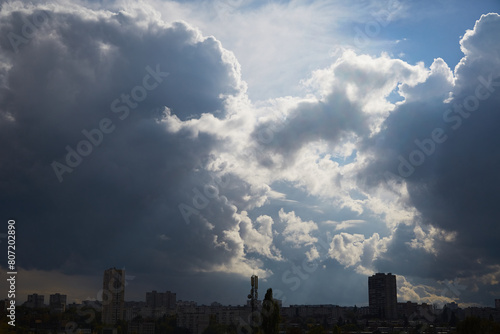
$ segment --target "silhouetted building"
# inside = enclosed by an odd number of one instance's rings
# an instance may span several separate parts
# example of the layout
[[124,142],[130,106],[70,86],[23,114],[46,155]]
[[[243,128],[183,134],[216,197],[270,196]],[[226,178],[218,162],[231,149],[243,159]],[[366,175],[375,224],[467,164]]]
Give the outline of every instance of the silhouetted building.
[[138,323],[130,322],[128,326],[128,332],[130,333],[145,334],[155,334],[155,323],[153,322],[148,322]]
[[117,334],[117,329],[115,328],[103,328],[102,330],[102,334]]
[[146,292],[146,302],[147,306],[153,309],[160,308],[174,309],[176,306],[176,294],[169,291],[167,291],[164,293],[153,290],[152,292]]
[[43,295],[39,295],[35,293],[36,294],[28,295],[26,304],[24,304],[28,307],[33,308],[40,308],[45,306],[44,303],[44,297]]
[[496,322],[500,322],[500,313],[496,308],[486,307],[468,307],[464,309],[464,317],[478,317],[484,319],[490,319]]
[[103,279],[102,314],[102,322],[105,324],[116,324],[118,320],[123,320],[124,314],[124,305],[125,283],[125,270],[121,270],[114,268],[105,270]]
[[210,322],[210,317],[211,313],[209,307],[196,307],[195,309],[183,310],[177,313],[177,326],[183,328],[187,328],[191,334],[202,334],[203,332],[208,326]]
[[66,305],[67,297],[68,296],[57,293],[55,294],[50,295],[49,300],[49,305],[51,312],[62,313],[65,311]]
[[405,317],[407,318],[413,316],[411,315],[417,314],[419,305],[416,303],[409,301],[405,302],[407,303],[397,303],[397,305],[398,317],[402,318]]
[[378,273],[368,278],[369,302],[370,314],[381,319],[397,319],[397,299],[396,276],[391,274]]
[[8,299],[2,299],[4,300],[0,300],[0,312],[6,311],[8,306],[10,306],[10,300]]

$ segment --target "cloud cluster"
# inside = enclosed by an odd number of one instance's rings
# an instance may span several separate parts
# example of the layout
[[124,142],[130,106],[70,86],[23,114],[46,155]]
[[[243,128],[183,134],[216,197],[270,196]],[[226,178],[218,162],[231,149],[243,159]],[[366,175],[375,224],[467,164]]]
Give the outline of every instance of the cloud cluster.
[[[245,277],[255,273],[284,289],[290,281],[309,288],[325,284],[340,270],[337,281],[366,282],[366,276],[378,271],[400,274],[400,298],[418,301],[455,300],[459,297],[439,297],[443,282],[458,276],[470,289],[459,298],[473,298],[472,291],[483,297],[495,289],[499,279],[495,195],[500,181],[496,172],[500,155],[496,154],[498,106],[500,101],[500,49],[494,39],[500,30],[499,14],[483,15],[460,41],[464,57],[454,70],[439,57],[427,68],[422,62],[413,65],[387,55],[371,56],[346,50],[329,66],[312,72],[302,83],[303,94],[260,101],[250,101],[237,58],[214,37],[207,37],[186,22],[167,23],[153,7],[129,4],[118,10],[93,9],[70,4],[30,5],[15,2],[3,4],[0,13],[0,167],[1,201],[19,223],[19,264],[29,273],[58,271],[58,275],[94,275],[111,266],[126,266],[147,280],[171,280],[183,292],[182,281],[193,275],[205,283],[232,281],[231,290],[247,285]],[[306,275],[290,277],[298,260],[317,266]]]
[[[163,262],[175,270],[213,270],[241,255],[239,245],[228,233],[237,225],[235,202],[247,203],[246,184],[235,177],[228,184],[224,169],[213,171],[214,149],[224,139],[209,131],[172,130],[167,124],[170,117],[179,120],[210,119],[214,122],[229,117],[226,106],[229,99],[245,93],[245,85],[240,79],[239,66],[233,56],[213,37],[204,37],[195,29],[184,23],[167,24],[155,17],[139,13],[96,11],[77,6],[48,5],[37,7],[14,3],[2,7],[1,41],[2,55],[2,93],[0,102],[2,142],[3,199],[16,219],[24,222],[20,230],[27,242],[19,254],[23,268],[58,269],[66,273],[90,272],[118,263],[133,261],[136,270],[150,270]],[[25,22],[37,22],[39,13],[46,13],[46,20],[40,23],[26,42],[12,45],[9,33],[23,35]],[[178,203],[192,204],[195,199],[198,214],[191,217],[191,225],[187,225],[178,209]],[[234,191],[231,202],[223,195]]]
[[[422,271],[421,276],[445,279],[457,275],[470,276],[488,269],[483,264],[493,265],[498,263],[498,244],[493,236],[497,228],[494,222],[497,215],[493,205],[498,179],[494,167],[498,162],[496,151],[497,136],[493,126],[497,121],[496,109],[500,98],[499,84],[500,70],[496,46],[488,42],[494,32],[500,29],[500,16],[496,14],[487,14],[477,21],[474,29],[467,32],[460,43],[465,56],[455,69],[452,77],[441,60],[436,60],[427,81],[412,89],[409,100],[398,106],[384,122],[384,129],[370,141],[378,144],[370,147],[375,158],[366,166],[365,173],[373,176],[382,184],[403,184],[408,194],[407,204],[419,210],[418,220],[428,226],[425,231],[417,225],[412,231],[401,227],[393,243],[394,255],[398,259],[397,253],[408,246],[435,254],[441,270]],[[412,241],[405,247],[406,238],[411,236]],[[411,270],[405,266],[401,266],[400,271]],[[447,88],[437,91],[436,86]],[[478,267],[477,261],[484,263]]]

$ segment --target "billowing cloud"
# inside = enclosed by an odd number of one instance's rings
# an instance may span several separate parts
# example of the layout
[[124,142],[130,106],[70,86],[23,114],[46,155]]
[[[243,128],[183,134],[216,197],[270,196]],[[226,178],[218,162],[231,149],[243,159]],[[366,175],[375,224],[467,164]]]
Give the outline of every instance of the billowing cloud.
[[338,261],[338,262],[346,267],[356,267],[357,272],[369,275],[374,273],[372,266],[372,264],[381,254],[386,252],[387,243],[390,241],[390,238],[380,238],[379,233],[374,233],[369,239],[360,234],[351,234],[342,232],[333,237],[328,254],[332,258]]
[[442,307],[447,303],[455,302],[458,299],[454,296],[447,296],[443,293],[442,289],[434,287],[431,285],[422,284],[418,284],[412,285],[403,275],[397,276],[398,296],[398,301],[402,302],[409,301],[420,303],[426,303],[430,305],[436,305]]
[[434,246],[435,242],[443,241],[450,242],[455,241],[456,236],[456,232],[448,232],[439,229],[433,226],[426,226],[427,230],[426,232],[421,226],[418,225],[414,227],[415,238],[409,243],[411,247],[416,249],[421,248],[430,253],[437,254],[437,251]]
[[294,212],[285,213],[282,208],[279,213],[281,221],[286,224],[283,234],[285,238],[285,241],[290,242],[294,246],[298,247],[306,245],[310,245],[316,242],[318,238],[311,236],[311,232],[318,229],[317,225],[312,221],[305,222],[301,220],[301,218],[296,216]]
[[241,221],[239,225],[240,233],[241,237],[244,241],[247,247],[249,252],[256,252],[271,259],[280,260],[282,259],[279,251],[273,243],[273,219],[268,216],[259,216],[253,224],[244,210],[241,215]]
[[[458,276],[483,275],[490,271],[485,265],[498,264],[498,245],[495,238],[497,228],[494,222],[497,215],[493,205],[498,181],[494,166],[498,163],[495,145],[497,132],[493,129],[497,116],[496,110],[499,102],[499,83],[500,71],[497,46],[489,42],[491,36],[500,30],[500,16],[496,14],[487,14],[477,21],[475,27],[464,35],[460,45],[465,56],[455,69],[453,79],[441,60],[435,60],[433,72],[426,82],[412,88],[409,101],[398,106],[387,119],[383,131],[373,138],[374,159],[367,165],[366,174],[378,177],[380,182],[386,186],[393,182],[401,182],[408,192],[407,204],[415,207],[420,214],[416,217],[428,227],[415,226],[414,233],[397,234],[398,238],[413,235],[409,244],[412,248],[421,248],[437,256],[434,261],[438,261],[440,270],[423,271],[420,275],[443,279]],[[436,95],[436,80],[441,80],[441,93]],[[392,253],[396,257],[401,248],[394,246]],[[400,266],[402,273],[408,267]]]
[[[500,49],[495,39],[500,30],[499,14],[483,15],[459,42],[464,57],[454,69],[441,58],[436,58],[428,68],[423,62],[412,64],[384,53],[377,57],[346,48],[320,68],[313,68],[300,83],[300,93],[256,102],[249,98],[238,59],[216,36],[208,36],[186,21],[167,22],[155,6],[115,3],[108,9],[72,4],[26,4],[11,2],[3,4],[0,11],[0,167],[1,202],[19,226],[19,265],[26,276],[74,277],[79,281],[112,266],[129,268],[143,279],[140,288],[168,281],[187,293],[183,282],[199,282],[227,284],[233,292],[247,285],[247,276],[253,273],[282,288],[327,285],[334,272],[342,270],[337,279],[366,284],[366,276],[378,271],[397,273],[401,299],[430,302],[487,300],[499,283],[496,195],[500,157],[496,152],[500,77]],[[372,5],[373,13],[388,13],[382,7]],[[404,16],[400,7],[389,20]],[[183,5],[165,2],[177,11]],[[296,292],[304,302],[307,292]]]
[[[239,210],[233,203],[245,205],[257,197],[248,198],[246,184],[217,165],[212,150],[225,139],[213,131],[200,127],[196,130],[172,128],[172,118],[179,122],[201,119],[216,125],[229,116],[226,106],[229,100],[245,93],[245,85],[240,79],[239,66],[233,55],[212,37],[203,37],[200,32],[184,23],[167,24],[157,17],[138,12],[121,12],[95,11],[76,6],[48,5],[37,7],[14,3],[2,7],[1,41],[2,55],[1,97],[0,101],[2,140],[1,155],[10,159],[1,165],[3,175],[10,177],[4,185],[3,199],[20,223],[19,233],[31,241],[18,254],[25,269],[61,270],[65,273],[92,272],[116,263],[133,262],[137,272],[165,266],[175,270],[216,271],[223,267],[236,268],[243,251],[242,246],[230,232],[240,223],[234,214]],[[249,260],[248,270],[259,266]],[[26,22],[34,22],[35,29],[31,31]],[[48,244],[58,244],[58,247],[44,247]]]

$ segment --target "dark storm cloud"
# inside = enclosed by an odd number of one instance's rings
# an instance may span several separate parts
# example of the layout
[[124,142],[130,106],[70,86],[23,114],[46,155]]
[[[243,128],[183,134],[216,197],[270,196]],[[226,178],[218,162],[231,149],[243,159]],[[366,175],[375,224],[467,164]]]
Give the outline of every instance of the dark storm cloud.
[[[413,99],[398,107],[384,122],[385,129],[369,142],[365,148],[373,153],[374,158],[362,175],[364,184],[380,183],[389,186],[404,179],[409,193],[409,203],[419,211],[419,220],[424,224],[457,233],[454,241],[439,239],[435,240],[436,256],[419,249],[422,254],[417,256],[414,249],[409,247],[407,241],[415,238],[413,227],[399,226],[385,259],[380,261],[377,266],[380,270],[397,271],[402,274],[439,279],[458,277],[478,277],[491,271],[492,265],[498,264],[500,251],[498,237],[500,232],[498,206],[500,154],[498,147],[500,140],[498,125],[500,121],[500,55],[498,43],[494,42],[494,37],[500,33],[500,15],[490,13],[478,20],[473,30],[466,33],[461,43],[465,56],[455,70],[456,80],[451,101],[443,102],[443,97]],[[434,90],[424,84],[420,93]]]
[[[313,72],[306,84],[317,97],[275,99],[262,109],[248,101],[237,61],[214,37],[205,38],[185,23],[165,24],[158,19],[160,15],[147,5],[115,11],[100,11],[78,6],[41,5],[30,7],[17,3],[2,7],[0,26],[0,198],[4,217],[18,220],[19,265],[34,272],[96,276],[109,266],[124,267],[136,277],[137,287],[155,289],[168,281],[175,292],[196,284],[188,298],[215,298],[217,293],[238,293],[249,284],[240,277],[255,272],[269,276],[266,284],[287,292],[290,301],[310,303],[308,296],[328,303],[330,294],[343,304],[366,300],[366,275],[375,269],[434,281],[459,277],[478,280],[480,286],[493,283],[498,274],[496,191],[498,187],[498,123],[500,51],[495,39],[500,29],[498,15],[487,15],[461,40],[465,57],[455,72],[455,82],[445,61],[437,59],[428,71],[423,64],[411,65],[387,56],[373,57],[346,51],[331,67]],[[392,207],[380,186],[392,188],[400,175],[406,182],[410,196]],[[332,221],[366,221],[366,228],[337,234]],[[318,268],[302,278],[291,265],[302,266],[306,260],[315,259]],[[397,86],[406,101],[395,106],[386,100]],[[320,142],[329,148],[311,149],[307,144]],[[204,293],[205,287],[217,284],[215,290]],[[414,207],[418,213],[414,222],[410,222]],[[409,210],[399,215],[393,213],[400,208]],[[290,289],[299,278],[300,288]],[[380,238],[377,224],[384,225]],[[286,183],[282,194],[278,183]],[[398,226],[396,218],[407,219]]]
[[[215,38],[201,38],[196,31],[181,22],[166,26],[152,19],[131,17],[124,13],[97,12],[77,7],[66,9],[54,6],[50,8],[36,9],[4,7],[0,27],[0,81],[1,200],[3,216],[16,218],[19,228],[19,265],[27,269],[60,270],[66,273],[93,273],[109,266],[128,266],[136,271],[209,270],[232,259],[234,248],[240,246],[233,243],[214,248],[214,238],[237,223],[232,218],[235,209],[222,194],[232,188],[219,186],[219,195],[210,198],[200,215],[194,215],[188,226],[178,209],[179,202],[192,205],[195,187],[204,192],[204,185],[216,185],[216,175],[205,168],[212,158],[211,151],[218,140],[214,136],[186,131],[169,132],[161,120],[174,115],[182,120],[209,113],[218,118],[225,118],[224,97],[241,93],[238,73]],[[36,23],[38,13],[46,13],[47,17],[30,31],[27,25]],[[237,189],[238,179],[232,178],[232,187]],[[14,45],[8,38],[17,35]]]

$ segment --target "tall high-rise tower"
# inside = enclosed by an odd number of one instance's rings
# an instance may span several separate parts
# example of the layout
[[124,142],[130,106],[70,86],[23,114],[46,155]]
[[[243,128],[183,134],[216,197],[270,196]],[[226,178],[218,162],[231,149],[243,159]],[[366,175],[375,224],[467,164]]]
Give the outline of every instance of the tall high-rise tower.
[[116,324],[118,320],[123,320],[124,310],[125,279],[125,270],[121,270],[115,268],[111,268],[104,271],[103,284],[103,293],[102,300],[103,298],[102,319],[103,323],[112,325]]
[[176,294],[169,291],[167,291],[164,293],[154,290],[151,292],[146,292],[146,302],[147,306],[153,309],[164,307],[168,309],[175,309],[176,305]]
[[56,312],[64,312],[66,307],[67,296],[57,293],[55,294],[51,294],[50,297],[49,308],[50,306],[51,311]]
[[396,319],[397,315],[397,297],[396,276],[391,274],[378,273],[368,278],[369,300],[369,304],[370,314],[382,319]]

